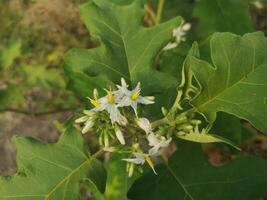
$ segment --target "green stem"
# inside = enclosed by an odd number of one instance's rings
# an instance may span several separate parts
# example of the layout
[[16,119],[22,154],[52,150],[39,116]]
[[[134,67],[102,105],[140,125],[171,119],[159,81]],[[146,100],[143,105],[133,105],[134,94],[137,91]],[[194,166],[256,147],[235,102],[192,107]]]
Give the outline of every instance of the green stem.
[[162,15],[165,2],[165,0],[159,0],[157,12],[156,20],[156,24],[160,24],[161,18]]
[[164,117],[165,118],[162,118],[151,123],[152,128],[155,128],[166,123],[167,121],[168,120]]

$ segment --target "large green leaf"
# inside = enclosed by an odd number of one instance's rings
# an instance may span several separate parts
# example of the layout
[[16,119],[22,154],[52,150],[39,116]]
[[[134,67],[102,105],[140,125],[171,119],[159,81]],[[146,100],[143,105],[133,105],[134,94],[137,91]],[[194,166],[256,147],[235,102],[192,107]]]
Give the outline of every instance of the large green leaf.
[[223,112],[219,112],[211,130],[210,131],[211,133],[215,133],[231,141],[240,146],[244,144],[244,142],[255,137],[257,135],[250,130],[244,127],[244,125],[242,124],[240,119],[232,115]]
[[213,122],[215,120],[217,111],[223,111],[248,120],[256,127],[261,130],[267,132],[267,114],[267,104],[266,100],[267,96],[267,81],[266,77],[267,73],[267,41],[263,34],[259,32],[255,33],[247,34],[242,37],[229,33],[217,33],[212,36],[210,43],[212,64],[194,57],[190,57],[190,67],[201,87],[201,91],[191,102],[195,109],[203,114],[209,122]]
[[267,182],[267,161],[259,158],[248,156],[240,156],[226,164],[219,167],[215,167],[210,164],[203,153],[199,144],[191,143],[182,143],[178,145],[177,152],[172,157],[168,164],[156,167],[157,175],[150,173],[137,180],[133,185],[129,192],[129,198],[133,200],[175,200],[179,199],[194,200],[235,200],[239,199],[246,200],[257,200],[263,197],[267,197],[267,192],[266,188]]
[[88,179],[94,183],[102,193],[103,191],[104,193],[106,180],[106,172],[101,163],[92,156],[88,156],[86,147],[83,142],[83,138],[81,137],[79,132],[75,131],[75,128],[69,128],[60,139],[58,143],[54,144],[47,144],[33,139],[25,138],[15,138],[14,140],[18,151],[17,160],[19,169],[16,175],[9,177],[1,177],[0,182],[0,199],[23,199],[28,200],[73,199],[79,199],[79,182],[85,179]]
[[242,34],[253,31],[249,10],[249,0],[200,0],[202,1],[197,1],[193,13],[194,17],[198,19],[197,31],[200,36],[204,38],[211,34],[215,32],[224,32],[229,31],[238,34]]
[[[153,68],[153,60],[158,53],[167,43],[172,37],[172,29],[180,25],[181,19],[175,18],[165,23],[152,27],[144,27],[142,22],[144,15],[144,10],[142,0],[134,0],[131,4],[123,5],[118,5],[106,0],[94,0],[81,6],[81,15],[92,35],[101,39],[101,43],[99,47],[91,49],[73,49],[69,51],[65,57],[65,71],[72,84],[72,89],[83,96],[91,94],[93,87],[101,88],[109,83],[103,79],[97,79],[101,76],[115,83],[119,82],[121,77],[125,78],[129,83],[136,84],[139,80],[142,85],[142,90],[147,94],[157,94],[161,93],[166,89],[172,88],[174,90],[178,84],[177,79],[163,72],[160,72]],[[80,77],[85,80],[82,83]],[[102,80],[102,85],[98,82]],[[75,87],[78,83],[80,87]],[[86,88],[87,94],[84,91]]]

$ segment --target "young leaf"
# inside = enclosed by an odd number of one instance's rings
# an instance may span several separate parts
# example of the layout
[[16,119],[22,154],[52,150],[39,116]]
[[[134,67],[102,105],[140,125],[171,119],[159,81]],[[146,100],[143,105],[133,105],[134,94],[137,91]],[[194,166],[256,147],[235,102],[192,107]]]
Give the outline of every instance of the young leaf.
[[267,104],[266,100],[267,96],[267,81],[266,77],[267,71],[267,41],[263,34],[259,32],[255,33],[247,34],[242,37],[229,33],[217,33],[212,36],[210,44],[211,46],[211,51],[212,65],[207,62],[194,57],[190,57],[190,67],[201,87],[201,91],[191,102],[195,109],[203,114],[209,122],[213,122],[215,120],[217,111],[223,111],[248,120],[256,127],[264,132],[267,132],[267,126],[266,122],[267,118]]
[[178,138],[185,140],[201,143],[224,143],[229,145],[237,149],[238,150],[242,150],[233,143],[225,138],[222,137],[218,135],[212,134],[207,134],[209,133],[205,130],[207,129],[202,129],[200,132],[197,126],[194,130],[189,133],[179,132],[176,134]]
[[267,185],[267,161],[251,156],[240,156],[226,164],[219,167],[215,167],[211,165],[203,154],[200,145],[193,143],[189,144],[184,142],[180,144],[179,143],[177,151],[172,157],[168,164],[162,165],[156,167],[157,175],[150,173],[137,180],[133,185],[128,194],[129,198],[133,200],[145,200],[149,199],[158,200],[175,200],[179,199],[194,200],[234,200],[238,199],[247,200],[257,200],[267,196],[266,183]]
[[[65,58],[65,67],[66,73],[74,86],[78,81],[81,88],[73,88],[78,94],[85,87],[88,93],[92,93],[93,87],[97,87],[96,83],[98,82],[97,76],[108,77],[109,80],[115,83],[119,82],[121,77],[125,78],[129,83],[135,84],[139,81],[143,84],[141,90],[149,94],[161,93],[166,89],[177,86],[176,78],[152,68],[153,63],[153,59],[158,53],[172,38],[172,29],[180,25],[181,19],[175,18],[165,23],[152,27],[144,27],[142,23],[144,15],[144,9],[141,0],[136,0],[127,5],[118,5],[106,0],[94,0],[81,6],[81,13],[84,20],[92,35],[101,39],[101,44],[99,47],[87,50],[85,49],[74,49],[68,52]],[[90,82],[95,83],[94,85],[82,84],[79,81],[79,75]],[[98,85],[98,89],[104,87]]]
[[79,199],[79,182],[86,178],[93,182],[101,192],[104,192],[106,180],[106,172],[101,163],[92,156],[88,156],[83,140],[79,132],[75,131],[74,127],[68,129],[56,144],[47,144],[33,139],[25,138],[16,138],[14,139],[18,152],[17,158],[18,166],[18,171],[16,175],[9,177],[1,177],[0,182],[0,199],[25,199],[29,200],[58,199]]
[[193,16],[198,19],[199,22],[197,26],[197,30],[200,36],[204,38],[215,32],[225,32],[229,31],[238,34],[242,34],[253,31],[252,23],[249,11],[249,0],[234,0],[236,1],[230,0],[200,0],[202,1],[197,1],[193,12]]

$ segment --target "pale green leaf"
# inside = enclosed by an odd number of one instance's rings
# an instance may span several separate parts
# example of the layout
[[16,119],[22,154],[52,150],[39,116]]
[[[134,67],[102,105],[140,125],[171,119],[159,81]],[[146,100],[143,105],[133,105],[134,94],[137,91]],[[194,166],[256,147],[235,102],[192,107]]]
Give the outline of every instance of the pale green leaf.
[[194,130],[188,133],[183,132],[179,132],[176,134],[178,138],[189,141],[200,143],[225,143],[239,150],[241,149],[238,147],[230,141],[218,135],[213,134],[209,134],[206,129],[202,129],[200,132],[197,127]]
[[74,200],[79,198],[79,184],[83,179],[88,179],[96,185],[101,192],[104,192],[106,180],[106,173],[101,163],[92,156],[88,156],[87,152],[87,148],[84,144],[83,139],[78,131],[71,127],[64,134],[56,144],[48,144],[29,138],[15,138],[14,141],[18,151],[17,160],[19,169],[16,175],[9,177],[1,177],[0,182],[0,199],[14,199],[37,200],[48,200],[53,199],[57,200],[70,199]]
[[217,112],[223,111],[248,120],[257,128],[265,132],[267,131],[267,104],[266,100],[267,96],[267,81],[266,77],[267,73],[267,41],[263,34],[259,32],[255,33],[247,34],[242,37],[229,33],[217,33],[212,36],[210,43],[212,64],[194,57],[190,57],[190,68],[193,72],[196,79],[201,87],[201,91],[191,102],[194,107],[193,109],[203,114],[209,122],[214,122]]

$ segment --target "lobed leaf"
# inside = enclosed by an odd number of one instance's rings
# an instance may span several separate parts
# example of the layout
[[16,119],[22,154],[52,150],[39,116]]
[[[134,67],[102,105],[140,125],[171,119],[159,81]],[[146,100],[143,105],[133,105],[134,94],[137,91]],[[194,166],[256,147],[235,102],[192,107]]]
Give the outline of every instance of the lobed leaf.
[[[70,80],[72,89],[81,96],[85,96],[91,94],[94,87],[101,89],[109,84],[107,80],[114,83],[119,83],[121,76],[133,85],[140,81],[142,85],[142,91],[149,95],[162,94],[166,90],[171,88],[174,92],[178,83],[176,78],[166,73],[156,70],[153,66],[153,61],[155,57],[159,52],[172,38],[172,29],[181,24],[181,19],[178,17],[159,25],[151,27],[143,27],[144,10],[142,0],[136,0],[129,4],[124,5],[120,5],[104,0],[94,0],[81,6],[81,15],[92,35],[100,39],[101,43],[99,47],[91,49],[73,49],[69,51],[65,57],[65,68],[66,74]],[[166,96],[162,95],[162,98],[168,99]],[[81,77],[85,80],[80,81]],[[77,83],[80,87],[76,87]],[[87,92],[84,92],[85,88]]]
[[266,122],[267,118],[267,101],[267,81],[266,77],[267,71],[267,41],[263,34],[257,31],[256,33],[246,34],[242,37],[229,33],[217,33],[212,36],[210,43],[212,64],[195,57],[190,57],[190,68],[201,87],[201,91],[191,102],[191,103],[197,111],[203,114],[209,122],[213,122],[216,118],[216,113],[220,111],[226,112],[247,120],[251,122],[255,127],[264,132],[267,132],[267,126]]
[[23,199],[31,200],[74,199],[72,200],[79,199],[79,184],[83,179],[88,179],[97,186],[100,191],[104,193],[106,180],[106,172],[101,163],[92,156],[87,156],[87,151],[81,136],[74,128],[69,128],[60,139],[58,143],[54,144],[47,144],[33,139],[25,138],[16,138],[14,139],[18,152],[17,158],[18,166],[18,171],[16,175],[9,177],[1,177],[0,182],[0,199]]

